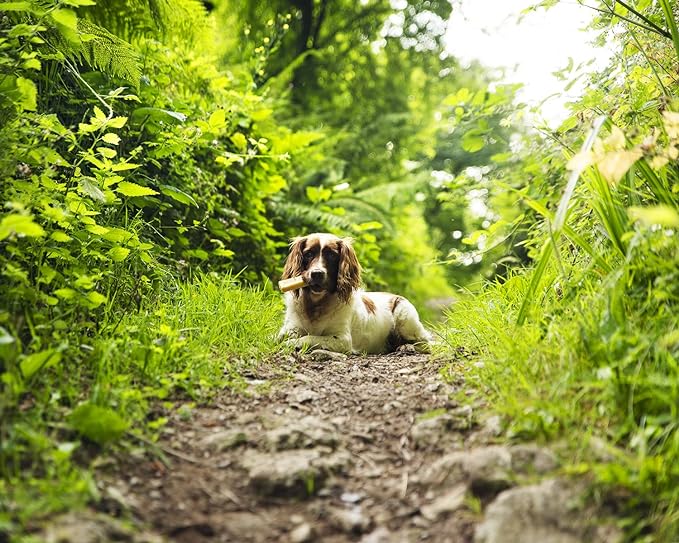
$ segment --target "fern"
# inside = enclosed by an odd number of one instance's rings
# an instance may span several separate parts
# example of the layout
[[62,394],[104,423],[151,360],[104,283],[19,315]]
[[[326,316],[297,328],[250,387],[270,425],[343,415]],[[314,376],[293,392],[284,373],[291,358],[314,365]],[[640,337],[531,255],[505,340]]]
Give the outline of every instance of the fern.
[[304,227],[318,231],[328,231],[326,230],[348,232],[352,232],[353,221],[345,217],[341,216],[306,205],[282,201],[272,202],[270,206],[275,217],[282,223],[289,227]]
[[130,44],[114,35],[104,28],[84,19],[78,19],[77,27],[78,33],[78,40],[67,39],[61,34],[57,35],[58,44],[57,49],[68,58],[87,65],[104,73],[121,78],[137,86],[141,76],[141,58]]
[[352,222],[361,223],[372,221],[380,222],[388,233],[392,235],[394,228],[393,220],[390,215],[390,211],[384,207],[371,202],[365,199],[355,196],[348,196],[340,198],[333,198],[328,204],[335,207],[341,207],[345,209]]
[[81,10],[81,14],[99,25],[104,26],[116,34],[130,40],[144,36],[159,36],[168,37],[170,30],[173,37],[180,37],[189,41],[198,36],[207,22],[207,13],[202,3],[197,0],[113,0],[105,2],[99,2],[96,6]]

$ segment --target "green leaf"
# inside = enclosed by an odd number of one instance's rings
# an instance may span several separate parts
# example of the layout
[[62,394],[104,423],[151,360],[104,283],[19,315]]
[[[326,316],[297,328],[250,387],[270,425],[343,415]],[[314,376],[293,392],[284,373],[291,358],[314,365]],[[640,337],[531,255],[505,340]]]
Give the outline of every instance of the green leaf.
[[196,207],[199,207],[195,199],[190,195],[186,193],[175,187],[168,185],[161,185],[160,188],[161,193],[173,199],[178,202],[182,203],[186,205],[192,205]]
[[332,190],[321,187],[309,186],[306,189],[306,195],[309,200],[313,203],[323,202],[329,200],[332,195]]
[[110,159],[114,158],[118,154],[115,150],[108,147],[97,147],[96,149],[100,154],[106,158]]
[[362,232],[370,230],[383,229],[383,224],[377,221],[370,221],[359,224],[355,225],[355,231]]
[[176,121],[183,122],[187,120],[187,115],[174,111],[151,107],[141,107],[136,109],[132,113],[131,118],[136,121],[140,118],[146,119],[147,118],[155,121],[172,122]]
[[81,45],[80,36],[77,29],[78,23],[78,19],[74,11],[70,9],[56,9],[50,13],[51,20],[53,20],[62,36],[69,42],[77,46]]
[[88,196],[94,200],[102,203],[106,201],[104,194],[100,188],[90,179],[86,178],[81,178],[79,185],[80,191]]
[[120,246],[116,246],[110,249],[109,254],[110,258],[115,262],[120,262],[126,259],[130,252],[130,249]]
[[31,6],[31,2],[0,2],[0,12],[5,11],[26,11],[30,10]]
[[50,236],[51,239],[58,242],[67,242],[71,240],[72,239],[69,235],[62,231],[54,231]]
[[36,70],[40,70],[42,66],[40,61],[35,58],[31,58],[26,60],[22,63],[22,68],[29,70],[31,69]]
[[122,128],[126,123],[128,119],[127,117],[120,116],[118,117],[114,117],[108,121],[106,123],[107,126],[115,128]]
[[4,216],[0,222],[0,240],[3,240],[13,234],[20,236],[33,237],[41,237],[45,235],[44,229],[33,221],[31,216],[18,214],[15,213]]
[[4,327],[0,326],[0,345],[5,345],[10,344],[15,342],[15,339]]
[[462,148],[466,151],[470,153],[474,153],[480,151],[485,146],[485,142],[482,136],[477,132],[472,130],[466,133],[462,138]]
[[635,206],[628,208],[628,214],[632,220],[638,221],[647,226],[658,225],[668,228],[679,228],[679,214],[677,210],[667,205],[656,205],[644,207]]
[[89,300],[90,304],[89,304],[91,308],[96,308],[107,301],[107,297],[95,291],[88,292],[87,299]]
[[131,170],[140,167],[140,165],[138,164],[129,163],[125,162],[122,162],[117,164],[113,164],[110,169],[114,172]]
[[19,93],[18,105],[24,110],[33,111],[37,110],[37,87],[33,81],[19,76],[16,80],[16,87]]
[[107,229],[106,233],[103,234],[103,238],[114,243],[126,243],[135,238],[135,234],[126,230],[119,228],[114,227],[114,228]]
[[19,365],[21,374],[24,380],[28,380],[41,369],[47,367],[57,364],[61,359],[61,353],[56,351],[55,349],[50,349],[32,354],[22,359]]
[[77,17],[74,11],[69,9],[56,9],[50,13],[50,16],[54,22],[61,27],[64,27],[75,32],[77,31]]
[[91,440],[101,445],[108,443],[117,439],[123,434],[128,427],[128,423],[119,415],[113,410],[96,405],[89,402],[78,405],[70,417],[70,423],[73,428],[81,434]]
[[119,193],[129,197],[136,197],[156,195],[158,194],[158,192],[150,188],[126,181],[121,181],[118,185],[115,190]]
[[54,291],[54,294],[58,297],[65,300],[72,299],[77,293],[76,291],[70,288],[61,288]]
[[68,5],[75,6],[73,7],[88,6],[92,6],[97,4],[94,0],[61,0],[61,3]]
[[208,122],[212,130],[218,130],[226,126],[225,115],[225,111],[222,109],[218,109],[211,114]]
[[240,132],[235,132],[230,138],[231,140],[239,151],[244,152],[247,150],[247,138]]
[[121,140],[120,138],[117,134],[113,133],[106,133],[102,138],[103,141],[112,145],[117,145],[119,144]]

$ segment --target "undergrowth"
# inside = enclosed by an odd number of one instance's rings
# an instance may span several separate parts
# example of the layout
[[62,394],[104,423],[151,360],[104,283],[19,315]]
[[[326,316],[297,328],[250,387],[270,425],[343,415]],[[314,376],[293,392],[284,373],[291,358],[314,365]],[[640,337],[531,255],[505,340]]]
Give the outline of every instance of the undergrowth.
[[144,306],[139,311],[105,323],[97,337],[89,337],[76,328],[68,332],[69,346],[58,352],[60,356],[47,361],[15,386],[13,395],[5,394],[0,397],[0,468],[5,477],[0,480],[0,534],[21,533],[49,514],[81,505],[98,497],[89,466],[99,452],[128,451],[142,444],[150,445],[166,421],[153,406],[171,409],[176,400],[204,401],[222,389],[242,387],[242,372],[255,362],[269,356],[277,350],[275,339],[282,309],[280,297],[269,288],[242,288],[233,276],[204,275],[188,283],[169,285],[159,296],[159,300]]

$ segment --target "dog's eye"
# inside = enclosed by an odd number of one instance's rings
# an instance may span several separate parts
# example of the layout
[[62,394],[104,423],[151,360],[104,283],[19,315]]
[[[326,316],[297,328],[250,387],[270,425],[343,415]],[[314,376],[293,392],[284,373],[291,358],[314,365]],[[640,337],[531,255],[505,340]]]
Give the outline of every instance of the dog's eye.
[[314,255],[313,251],[309,250],[303,253],[303,258],[306,260],[310,260],[312,259]]
[[336,261],[339,257],[339,256],[336,252],[332,251],[328,251],[324,253],[325,258],[329,261]]

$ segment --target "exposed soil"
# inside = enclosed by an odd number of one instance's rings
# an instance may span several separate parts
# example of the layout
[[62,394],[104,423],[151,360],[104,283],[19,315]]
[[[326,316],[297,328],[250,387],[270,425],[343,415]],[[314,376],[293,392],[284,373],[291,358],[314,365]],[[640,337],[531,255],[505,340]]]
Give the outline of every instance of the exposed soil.
[[479,422],[475,406],[461,405],[450,399],[464,386],[461,376],[453,386],[444,382],[438,374],[444,363],[423,355],[402,352],[386,356],[349,357],[321,351],[310,356],[289,358],[249,374],[247,393],[224,392],[210,406],[174,410],[158,446],[165,450],[165,462],[144,453],[99,470],[98,477],[104,511],[133,518],[166,540],[180,542],[246,542],[361,541],[374,543],[395,541],[470,542],[482,517],[482,508],[519,479],[554,470],[556,463],[550,452],[530,446],[508,447],[490,445],[501,432],[496,417]]

